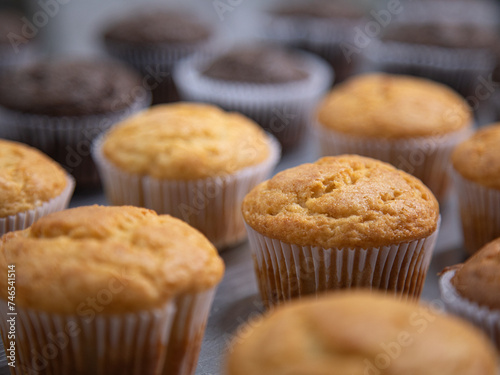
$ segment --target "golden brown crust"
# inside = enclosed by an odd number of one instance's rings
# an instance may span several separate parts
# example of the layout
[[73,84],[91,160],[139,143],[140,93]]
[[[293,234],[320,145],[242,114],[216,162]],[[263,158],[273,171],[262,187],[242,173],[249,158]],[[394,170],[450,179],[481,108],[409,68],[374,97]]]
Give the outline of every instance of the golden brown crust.
[[472,137],[458,145],[452,153],[452,162],[454,169],[467,179],[487,187],[500,190],[500,151],[498,147],[500,143],[500,123],[496,123],[491,126],[478,130]]
[[[0,272],[7,276],[7,266],[15,263],[16,275],[16,304],[22,307],[63,314],[78,314],[90,305],[89,301],[111,296],[111,301],[101,302],[100,306],[105,306],[104,313],[109,314],[153,309],[161,306],[176,295],[207,290],[215,286],[222,278],[224,266],[216,250],[203,235],[182,221],[166,215],[157,215],[154,211],[133,207],[108,207],[92,206],[72,209],[55,213],[42,218],[27,230],[9,233],[3,237],[0,243]],[[6,299],[8,277],[0,278],[0,298]]]
[[245,221],[254,229],[265,236],[301,246],[317,246],[325,248],[359,247],[363,248],[385,246],[424,238],[432,234],[437,228],[439,209],[437,201],[431,192],[417,179],[385,163],[369,158],[352,155],[323,158],[312,164],[304,164],[282,172],[253,189],[244,199],[242,210]]
[[67,185],[67,176],[64,170],[55,162],[46,155],[35,149],[20,143],[3,140],[0,139],[0,218],[18,214],[35,208],[47,202],[61,194]]
[[406,76],[397,76],[377,73],[359,76],[351,79],[333,89],[323,100],[318,109],[318,119],[320,126],[349,135],[368,138],[403,139],[407,138],[437,136],[448,134],[472,126],[472,116],[469,107],[463,98],[446,86],[425,79]]
[[497,375],[496,352],[486,337],[475,328],[457,318],[442,315],[415,304],[405,303],[379,294],[371,295],[365,292],[339,292],[317,300],[307,299],[289,304],[275,310],[263,319],[246,328],[237,335],[228,359],[227,375],[358,375],[375,374],[394,375],[398,374],[427,375]]
[[463,264],[453,267],[456,271],[455,275],[450,281],[460,295],[469,300],[475,302],[481,306],[485,306],[496,310],[500,310],[500,294],[498,293],[500,286],[500,239],[496,239],[483,247]]
[[133,174],[148,175],[161,179],[189,180],[231,174],[246,167],[254,166],[266,160],[270,154],[269,142],[265,132],[255,123],[241,114],[225,112],[214,106],[190,103],[178,103],[156,106],[122,122],[108,133],[103,144],[103,154],[111,162],[123,170]]

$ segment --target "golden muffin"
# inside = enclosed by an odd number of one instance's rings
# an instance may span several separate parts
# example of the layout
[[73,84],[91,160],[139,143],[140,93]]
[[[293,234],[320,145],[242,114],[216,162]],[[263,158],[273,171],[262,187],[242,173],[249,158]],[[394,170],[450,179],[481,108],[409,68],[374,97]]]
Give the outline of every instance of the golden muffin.
[[[92,206],[72,209],[51,214],[39,220],[30,228],[5,235],[0,242],[0,270],[6,274],[15,265],[15,309],[19,316],[17,323],[19,331],[26,332],[17,342],[19,366],[34,367],[37,363],[29,354],[36,351],[42,354],[48,337],[68,333],[74,344],[58,348],[59,355],[47,361],[45,371],[50,374],[56,369],[65,369],[61,373],[99,373],[105,370],[109,374],[128,373],[130,368],[141,368],[141,374],[157,374],[159,367],[170,374],[193,374],[199,349],[215,287],[223,276],[224,266],[216,250],[204,236],[180,220],[145,209],[133,207],[108,207]],[[0,280],[0,310],[7,312],[7,277]],[[4,344],[8,343],[6,322],[1,322]],[[41,336],[34,332],[45,332]],[[105,348],[99,348],[104,341]]]
[[267,304],[282,302],[292,297],[333,289],[355,287],[377,288],[412,298],[420,295],[439,226],[439,205],[430,190],[418,179],[385,163],[369,158],[353,155],[343,155],[335,157],[325,157],[312,164],[305,164],[284,171],[254,188],[244,199],[242,210],[249,234],[262,295]]

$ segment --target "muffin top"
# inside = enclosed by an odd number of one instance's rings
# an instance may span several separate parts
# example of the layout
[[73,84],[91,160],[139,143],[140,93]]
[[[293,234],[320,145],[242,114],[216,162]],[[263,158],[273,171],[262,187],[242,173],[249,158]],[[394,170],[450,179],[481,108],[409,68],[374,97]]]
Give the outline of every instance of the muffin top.
[[272,13],[279,16],[299,18],[335,19],[341,18],[354,19],[364,17],[364,11],[360,7],[355,5],[353,1],[331,0],[314,0],[316,1],[311,1],[292,4],[288,4],[279,8],[274,10]]
[[61,194],[66,187],[68,182],[66,173],[59,165],[47,156],[39,151],[23,144],[0,139],[0,218],[2,218],[33,209],[47,202]]
[[455,275],[450,281],[460,295],[469,300],[475,302],[481,306],[486,306],[492,309],[500,310],[500,295],[498,292],[500,285],[500,239],[496,239],[486,245],[478,252],[464,263],[451,268],[457,269]]
[[458,145],[452,153],[452,162],[454,169],[460,173],[465,178],[472,181],[487,187],[500,190],[500,153],[498,149],[500,142],[500,122],[478,130],[472,137]]
[[405,303],[381,294],[369,294],[365,292],[339,292],[316,299],[307,299],[293,302],[275,310],[253,325],[245,327],[244,332],[234,343],[227,365],[228,375],[296,375],[300,374],[323,375],[406,374],[419,375],[497,375],[496,352],[485,336],[472,326],[452,316],[445,316],[413,303]]
[[266,160],[270,154],[270,144],[265,132],[253,121],[238,113],[229,113],[210,105],[187,103],[172,104],[155,106],[124,121],[116,126],[105,136],[102,151],[107,160],[124,171],[134,174],[147,175],[160,179],[191,180],[231,174],[244,168],[256,165]]
[[386,28],[381,37],[382,40],[425,45],[452,48],[490,48],[497,44],[497,34],[494,29],[476,25],[472,23],[452,22],[445,22],[441,23],[398,23]]
[[414,240],[429,236],[436,230],[439,216],[439,208],[436,199],[427,187],[418,179],[385,163],[373,159],[352,155],[345,155],[336,157],[325,157],[312,164],[305,164],[284,171],[257,186],[245,197],[242,208],[245,221],[255,230],[265,236],[301,246],[316,246],[326,248],[359,247],[363,248],[385,246]]
[[191,14],[176,11],[158,10],[135,13],[113,24],[104,32],[104,38],[107,40],[142,45],[169,44],[192,43],[207,41],[212,35],[212,29],[195,16]]
[[472,117],[470,109],[465,100],[452,90],[445,86],[425,79],[406,76],[381,74],[368,74],[355,77],[335,87],[324,99],[318,109],[318,121],[323,127],[349,135],[367,138],[402,139],[406,138],[436,136],[450,133],[472,126]]
[[[15,264],[16,276],[16,304],[21,307],[61,314],[77,314],[82,308],[82,303],[90,299],[106,298],[104,314],[132,312],[161,308],[170,299],[180,294],[205,291],[215,286],[222,278],[224,266],[213,245],[200,233],[182,221],[166,215],[157,215],[154,211],[133,207],[112,207],[90,206],[53,213],[42,218],[26,230],[8,233],[0,240],[0,270],[6,275],[8,265]],[[7,300],[7,277],[0,281],[2,299]]]
[[125,109],[135,102],[141,93],[136,87],[142,87],[140,77],[135,73],[117,62],[101,61],[78,61],[60,60],[41,62],[4,73],[0,77],[0,105],[10,109],[38,115],[59,116],[80,116],[104,114]]
[[249,46],[236,48],[217,58],[207,67],[203,70],[202,74],[207,77],[220,80],[238,82],[265,84],[275,84],[295,82],[308,78],[308,73],[301,68],[301,60],[296,54],[281,47],[259,45],[261,46]]

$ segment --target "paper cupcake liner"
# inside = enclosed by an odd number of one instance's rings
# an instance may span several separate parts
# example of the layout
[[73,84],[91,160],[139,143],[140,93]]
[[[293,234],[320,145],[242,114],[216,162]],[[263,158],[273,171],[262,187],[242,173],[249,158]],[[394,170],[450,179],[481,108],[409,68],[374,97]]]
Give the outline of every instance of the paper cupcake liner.
[[472,131],[471,127],[443,136],[396,140],[374,139],[365,139],[343,134],[326,128],[318,123],[315,128],[321,148],[322,155],[329,156],[348,154],[356,154],[374,158],[391,164],[398,168],[419,178],[434,194],[439,201],[443,203],[449,190],[450,180],[448,173],[450,156],[453,149],[457,144],[471,136]]
[[109,202],[113,205],[132,205],[151,209],[160,214],[169,214],[182,220],[199,230],[219,249],[233,245],[242,241],[246,238],[246,234],[241,213],[241,204],[245,196],[254,186],[268,178],[280,159],[280,146],[270,135],[269,144],[271,152],[269,158],[264,162],[258,165],[245,168],[232,174],[209,178],[188,181],[160,180],[147,176],[131,175],[119,169],[106,160],[102,152],[103,137],[97,140],[93,148],[93,156],[102,178],[105,192]]
[[426,238],[400,244],[375,248],[326,248],[290,244],[262,235],[246,224],[251,249],[253,254],[255,270],[262,299],[267,308],[282,304],[294,298],[299,298],[309,295],[316,295],[328,291],[353,288],[376,289],[399,297],[404,300],[419,300],[439,230],[439,222],[438,227],[433,234]]
[[31,210],[22,212],[15,215],[11,215],[0,219],[0,237],[8,232],[22,230],[28,228],[36,221],[42,217],[54,212],[61,211],[67,208],[72,196],[75,185],[75,180],[69,176],[67,178],[67,185],[60,195]]
[[127,109],[106,114],[74,117],[64,116],[60,117],[29,114],[2,109],[2,113],[5,113],[5,126],[9,132],[8,138],[17,141],[33,146],[44,152],[56,161],[75,177],[78,188],[91,188],[99,186],[99,177],[97,171],[90,155],[91,143],[95,138],[118,122],[135,113],[148,107],[151,101],[150,93],[146,93]]
[[291,47],[296,47],[313,53],[325,59],[334,69],[336,83],[343,81],[358,70],[361,60],[361,55],[357,54],[353,54],[347,58],[344,51],[346,43],[353,44],[353,40],[355,36],[355,28],[359,26],[363,26],[367,20],[363,19],[354,20],[338,18],[334,21],[328,20],[312,19],[291,17],[268,14],[262,16],[262,25],[261,29],[262,37],[273,42],[284,44]]
[[[102,315],[91,310],[82,314],[69,316],[52,314],[16,307],[15,354],[16,367],[11,367],[11,373],[16,375],[37,374],[66,375],[70,374],[109,375],[113,374],[128,375],[194,375],[200,348],[215,289],[204,292],[180,296],[170,301],[161,309],[118,315]],[[9,326],[7,321],[10,317],[7,302],[2,300],[0,304],[1,315],[5,318],[0,323],[4,345],[8,356],[10,341],[7,336]]]
[[456,270],[450,270],[442,275],[439,282],[441,296],[445,304],[447,311],[463,318],[469,321],[484,331],[491,339],[500,351],[500,311],[491,309],[483,306],[479,306],[478,304],[468,300],[460,295],[452,284],[451,281],[455,274]]
[[470,95],[475,96],[475,90],[480,84],[478,78],[482,76],[487,79],[495,65],[495,57],[490,51],[483,49],[449,48],[388,41],[372,40],[369,46],[365,50],[365,55],[371,70],[383,71],[388,73],[412,75],[427,78],[448,85],[466,97]]
[[284,148],[292,147],[300,140],[308,125],[312,120],[314,108],[319,100],[329,88],[334,77],[330,67],[320,59],[312,55],[300,52],[304,70],[309,73],[309,78],[299,82],[280,84],[253,84],[237,82],[228,82],[216,80],[203,76],[201,69],[210,61],[190,58],[179,63],[174,70],[174,79],[178,87],[182,99],[197,102],[213,103],[227,110],[240,112],[253,119],[267,131],[274,135],[280,142]]
[[175,65],[178,61],[187,57],[191,57],[195,59],[201,59],[208,56],[214,47],[218,42],[218,38],[215,37],[207,41],[193,44],[177,45],[173,45],[165,44],[152,47],[136,46],[123,43],[108,41],[105,44],[107,52],[112,56],[130,65],[142,74],[146,82],[149,86],[153,95],[153,104],[165,103],[179,101],[180,99],[178,91],[172,77],[172,71]]
[[500,191],[482,186],[476,183],[463,178],[459,173],[453,170],[452,175],[455,189],[457,190],[461,217],[462,227],[465,247],[469,254],[473,254],[486,244],[500,236]]

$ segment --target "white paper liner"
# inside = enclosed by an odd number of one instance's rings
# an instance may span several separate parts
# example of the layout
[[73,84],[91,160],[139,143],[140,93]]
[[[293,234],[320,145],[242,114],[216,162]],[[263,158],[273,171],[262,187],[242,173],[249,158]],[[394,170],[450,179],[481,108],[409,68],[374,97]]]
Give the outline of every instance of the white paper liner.
[[72,196],[75,186],[75,182],[73,178],[67,175],[67,183],[65,188],[59,195],[37,207],[28,211],[21,212],[15,215],[11,215],[0,219],[0,237],[8,232],[22,230],[28,228],[36,221],[42,217],[54,212],[61,211],[67,208]]
[[373,158],[389,163],[400,169],[417,177],[432,191],[440,203],[444,203],[450,186],[449,169],[449,159],[452,151],[457,144],[466,139],[472,134],[472,127],[467,127],[462,130],[441,136],[397,140],[375,139],[365,139],[343,134],[316,124],[315,129],[317,138],[321,147],[322,156],[332,156],[346,154],[356,154]]
[[447,311],[463,318],[469,321],[484,331],[491,339],[500,351],[500,311],[491,309],[468,300],[460,295],[452,284],[451,281],[457,271],[451,270],[444,273],[439,280],[439,285],[441,293],[441,296],[445,304]]
[[262,299],[267,308],[282,304],[294,298],[299,298],[310,295],[316,295],[327,291],[351,288],[377,289],[396,296],[404,300],[419,300],[439,232],[440,218],[435,232],[427,238],[380,248],[326,248],[290,244],[262,235],[246,224],[251,249],[253,254],[255,270]]
[[315,56],[304,52],[296,52],[300,57],[303,69],[309,73],[309,77],[303,81],[281,84],[256,84],[236,82],[227,82],[206,77],[202,73],[203,68],[209,63],[209,59],[197,59],[189,58],[181,61],[174,70],[174,78],[182,99],[190,101],[212,103],[217,105],[227,110],[240,112],[253,119],[267,131],[274,135],[285,148],[293,146],[300,141],[307,126],[312,120],[313,111],[318,102],[331,85],[334,74],[328,64]]
[[[215,290],[179,296],[170,301],[161,309],[118,315],[105,315],[97,313],[94,318],[76,315],[69,316],[52,314],[16,307],[16,367],[11,369],[12,374],[21,375],[41,373],[55,375],[84,374],[107,375],[115,374],[132,375],[194,375],[199,351]],[[8,329],[8,309],[6,301],[0,300],[0,314],[6,318],[1,320],[0,326],[5,347],[9,347],[6,333]]]
[[258,165],[245,168],[232,174],[209,178],[187,181],[161,180],[146,176],[132,175],[122,171],[106,160],[102,152],[103,137],[97,139],[92,150],[94,159],[101,175],[105,192],[109,202],[113,205],[130,205],[148,208],[154,210],[160,214],[169,214],[182,220],[199,230],[219,249],[239,243],[247,237],[241,213],[241,204],[245,196],[254,186],[268,178],[280,159],[280,145],[269,135],[270,154],[267,160]]
[[3,125],[9,139],[21,142],[37,148],[51,157],[76,178],[77,187],[94,187],[99,186],[99,176],[90,155],[90,149],[93,140],[102,133],[129,116],[148,107],[151,102],[151,94],[146,92],[127,108],[122,110],[100,115],[78,116],[73,117],[67,116],[48,116],[22,113],[1,108],[1,114],[4,118]]
[[105,41],[105,46],[108,53],[112,56],[130,65],[140,72],[144,77],[148,77],[148,84],[152,84],[153,100],[154,104],[171,102],[179,100],[179,95],[175,84],[172,77],[172,71],[175,65],[178,61],[187,57],[191,57],[195,59],[200,59],[208,57],[213,49],[219,44],[219,37],[216,35],[205,41],[195,43],[177,44],[158,44],[150,47],[133,45],[109,40]]
[[458,195],[464,241],[465,247],[469,254],[473,254],[486,244],[500,236],[500,191],[482,186],[472,181],[465,179],[456,171],[452,169],[453,182]]

